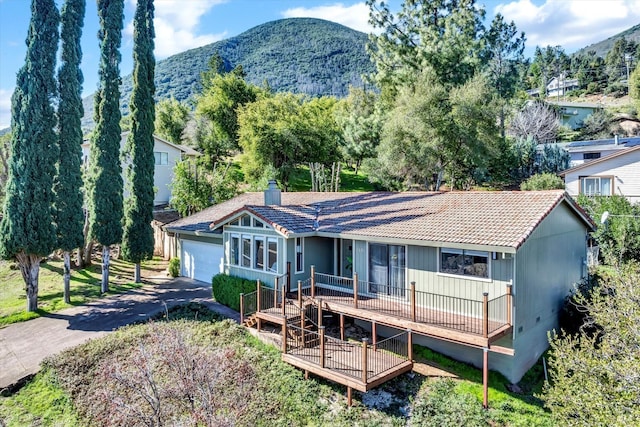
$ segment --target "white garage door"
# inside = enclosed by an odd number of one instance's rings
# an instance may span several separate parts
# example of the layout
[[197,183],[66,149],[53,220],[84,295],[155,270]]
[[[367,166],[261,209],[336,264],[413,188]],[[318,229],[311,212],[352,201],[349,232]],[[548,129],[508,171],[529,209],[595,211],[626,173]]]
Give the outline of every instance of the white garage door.
[[206,282],[211,283],[212,277],[222,271],[224,252],[222,245],[185,240],[181,240],[181,275],[187,277]]

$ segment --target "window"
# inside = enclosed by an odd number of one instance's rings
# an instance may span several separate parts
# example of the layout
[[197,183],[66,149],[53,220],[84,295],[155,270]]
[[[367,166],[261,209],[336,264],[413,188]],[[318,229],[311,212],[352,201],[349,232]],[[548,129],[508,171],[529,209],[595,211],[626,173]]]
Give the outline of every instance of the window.
[[612,177],[580,177],[580,192],[585,195],[592,196],[599,195],[608,196],[612,195]]
[[295,261],[295,269],[296,273],[300,273],[304,271],[304,253],[303,255],[304,247],[304,238],[295,238],[295,252],[296,256]]
[[439,271],[442,273],[476,277],[483,278],[489,278],[489,252],[442,248],[441,251]]
[[155,165],[168,165],[168,153],[166,152],[154,152]]
[[278,262],[277,243],[277,239],[273,238],[268,238],[267,240],[268,250],[267,263],[268,261],[269,271],[276,273],[278,272]]
[[243,235],[242,238],[242,255],[241,266],[244,267],[251,268],[251,237]]
[[374,293],[390,295],[401,297],[405,296],[406,281],[405,256],[405,246],[378,244],[369,244],[369,292]]
[[254,227],[259,228],[264,228],[264,224],[260,221],[256,219],[254,219]]
[[256,236],[254,239],[254,251],[255,255],[254,260],[254,269],[260,270],[264,270],[265,249],[264,242],[264,237]]
[[241,225],[246,227],[250,227],[251,225],[251,218],[249,215],[245,215],[241,217]]
[[229,234],[229,265],[260,271],[266,271],[272,273],[278,273],[278,239],[264,236],[254,236],[242,234]]
[[601,153],[597,152],[591,152],[587,153],[583,153],[583,160],[590,160],[597,159],[601,157]]
[[232,236],[231,239],[230,261],[231,265],[239,265],[240,244],[239,240],[239,236]]

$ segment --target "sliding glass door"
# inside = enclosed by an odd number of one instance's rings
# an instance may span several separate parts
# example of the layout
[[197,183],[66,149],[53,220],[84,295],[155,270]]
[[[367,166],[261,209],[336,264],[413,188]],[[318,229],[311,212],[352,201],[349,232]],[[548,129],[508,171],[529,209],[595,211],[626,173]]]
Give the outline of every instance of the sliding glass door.
[[405,297],[405,277],[406,273],[405,256],[405,246],[378,244],[370,243],[369,248],[369,292],[373,293],[397,296],[401,297]]

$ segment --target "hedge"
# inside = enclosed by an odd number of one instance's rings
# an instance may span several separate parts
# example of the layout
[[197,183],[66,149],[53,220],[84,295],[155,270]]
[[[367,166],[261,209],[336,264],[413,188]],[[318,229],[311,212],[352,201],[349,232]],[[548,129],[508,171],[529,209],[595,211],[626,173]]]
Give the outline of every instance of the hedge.
[[212,282],[212,287],[213,295],[216,301],[233,309],[239,312],[240,298],[240,293],[249,293],[255,291],[257,287],[256,282],[233,276],[222,274],[218,274],[213,277]]

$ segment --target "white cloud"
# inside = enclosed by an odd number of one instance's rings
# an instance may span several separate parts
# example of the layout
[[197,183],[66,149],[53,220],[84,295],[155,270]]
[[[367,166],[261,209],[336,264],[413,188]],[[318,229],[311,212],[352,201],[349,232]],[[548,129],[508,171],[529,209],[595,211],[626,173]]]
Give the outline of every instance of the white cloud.
[[13,90],[0,89],[0,130],[6,128],[10,126],[11,118],[11,98]]
[[347,7],[341,3],[337,3],[329,5],[308,8],[302,7],[292,8],[282,12],[282,16],[286,18],[299,17],[307,17],[323,19],[335,22],[365,33],[370,33],[374,29],[368,24],[369,13],[369,9],[364,2],[359,2]]
[[[196,1],[172,0],[155,1],[155,17],[154,22],[155,36],[155,56],[159,59],[193,48],[209,44],[222,39],[226,37],[226,33],[214,34],[198,34],[198,27],[203,16],[215,6],[223,3],[227,0],[200,0]],[[125,34],[133,36],[133,23],[132,21],[125,27]],[[130,0],[130,3],[135,4],[135,0]]]
[[535,46],[560,45],[569,53],[593,43],[600,41],[625,30],[640,22],[640,0],[614,0],[600,1],[578,0],[547,0],[539,6],[529,0],[519,0],[497,5],[493,13],[501,13],[507,21],[514,21],[519,29],[525,32],[527,37],[527,46],[531,47]]

